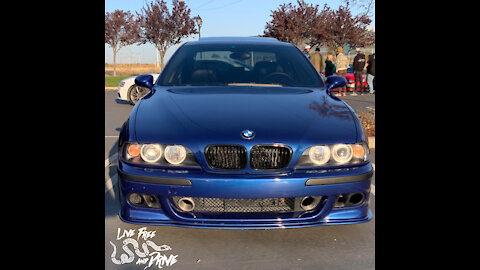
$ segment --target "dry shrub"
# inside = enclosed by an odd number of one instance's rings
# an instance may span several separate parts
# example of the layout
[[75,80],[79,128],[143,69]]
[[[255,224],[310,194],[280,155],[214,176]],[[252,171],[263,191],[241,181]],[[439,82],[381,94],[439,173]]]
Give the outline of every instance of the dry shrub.
[[365,112],[359,112],[361,113],[357,114],[361,122],[364,132],[365,135],[369,137],[374,137],[375,135],[375,112],[374,110],[370,110]]

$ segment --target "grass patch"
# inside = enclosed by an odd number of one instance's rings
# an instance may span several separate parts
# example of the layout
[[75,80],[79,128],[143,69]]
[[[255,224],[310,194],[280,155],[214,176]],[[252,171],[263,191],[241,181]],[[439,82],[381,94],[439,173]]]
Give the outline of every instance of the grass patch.
[[127,78],[131,76],[105,76],[105,87],[118,87],[120,83],[122,80]]

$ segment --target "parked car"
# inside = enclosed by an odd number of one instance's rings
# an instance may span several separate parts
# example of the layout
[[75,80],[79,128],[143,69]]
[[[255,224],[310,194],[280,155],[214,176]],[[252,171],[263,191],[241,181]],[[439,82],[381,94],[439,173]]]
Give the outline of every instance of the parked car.
[[[348,69],[347,70],[346,81],[347,79],[347,91],[354,91],[355,83],[355,79],[352,64],[350,64]],[[364,74],[362,74],[362,87],[363,85],[362,91],[367,92],[368,92],[368,85],[366,79],[366,75]]]
[[359,119],[350,107],[332,94],[330,90],[346,85],[346,79],[331,75],[325,83],[314,67],[296,46],[273,39],[259,37],[233,38],[205,38],[185,43],[179,47],[155,82],[152,75],[139,75],[134,83],[152,90],[135,105],[129,118],[121,128],[118,145],[119,152],[118,167],[120,218],[125,222],[136,224],[165,225],[206,228],[262,229],[304,227],[368,222],[372,217],[369,203],[371,180],[373,170],[369,155],[369,150]]
[[[138,76],[132,76],[121,81],[118,88],[117,95],[117,99],[120,100],[127,101],[132,103],[135,104],[142,98],[150,91],[150,89],[137,85],[134,80]],[[153,76],[154,80],[158,79],[159,74],[157,73],[156,73],[149,74]]]

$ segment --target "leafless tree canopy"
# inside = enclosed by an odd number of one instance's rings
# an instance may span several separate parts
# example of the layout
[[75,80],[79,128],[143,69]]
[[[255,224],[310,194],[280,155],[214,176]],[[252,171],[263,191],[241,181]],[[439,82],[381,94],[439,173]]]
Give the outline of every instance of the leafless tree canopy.
[[164,56],[167,49],[173,45],[180,43],[182,38],[194,34],[198,33],[195,27],[195,22],[190,16],[191,11],[183,1],[179,0],[172,0],[173,7],[171,13],[168,9],[165,1],[161,0],[157,0],[148,4],[141,10],[141,14],[137,13],[138,19],[142,29],[141,39],[140,44],[151,43],[159,50],[161,61],[161,66],[164,67]]
[[375,0],[343,0],[343,2],[347,4],[351,4],[353,6],[358,6],[363,12],[363,14],[369,15],[373,12],[375,4]]
[[121,10],[116,10],[112,13],[108,12],[105,15],[105,43],[111,46],[113,50],[114,66],[114,77],[116,74],[116,57],[117,53],[122,47],[130,45],[135,43],[139,41],[140,28],[137,22],[134,17],[129,11],[125,12]]
[[343,46],[347,43],[351,47],[363,47],[373,44],[374,40],[374,35],[367,33],[366,28],[372,21],[365,12],[361,14],[353,17],[350,10],[350,4],[347,0],[345,6],[341,5],[337,10],[333,10],[325,4],[320,12],[317,5],[306,4],[303,0],[297,0],[298,7],[291,4],[282,4],[277,10],[271,11],[272,20],[267,23],[264,32],[264,36],[274,37],[282,41],[293,43],[299,47],[303,44],[317,45],[325,45],[333,51],[339,46]]
[[353,17],[351,13],[349,3],[347,2],[346,6],[340,6],[337,11],[332,11],[327,22],[327,31],[328,35],[327,39],[324,43],[332,50],[339,46],[347,44],[352,48],[359,47],[364,47],[372,44],[374,36],[367,33],[366,27],[371,23],[371,19],[365,14],[361,14]]
[[318,16],[318,5],[307,4],[302,0],[298,0],[298,7],[291,4],[293,3],[283,4],[276,10],[271,13],[272,20],[267,23],[264,33],[265,36],[274,37],[280,40],[292,43],[299,46],[307,40],[311,38],[314,28],[317,23]]

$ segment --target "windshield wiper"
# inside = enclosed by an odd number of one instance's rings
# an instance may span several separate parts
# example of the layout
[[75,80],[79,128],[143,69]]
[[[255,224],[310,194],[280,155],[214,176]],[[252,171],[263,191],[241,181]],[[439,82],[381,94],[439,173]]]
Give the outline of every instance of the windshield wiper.
[[278,84],[267,84],[251,83],[228,83],[228,86],[253,86],[270,87],[282,87],[282,85]]

